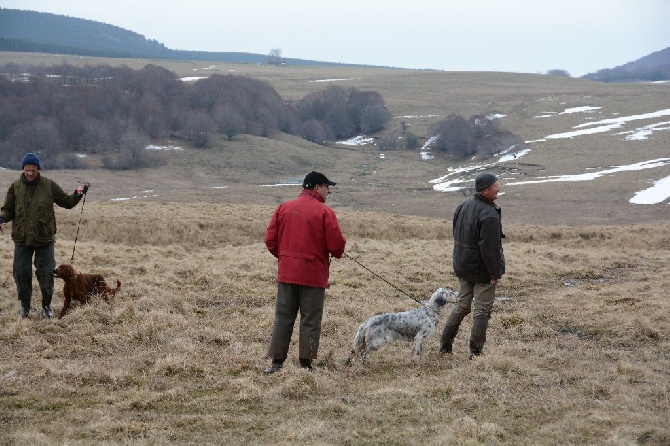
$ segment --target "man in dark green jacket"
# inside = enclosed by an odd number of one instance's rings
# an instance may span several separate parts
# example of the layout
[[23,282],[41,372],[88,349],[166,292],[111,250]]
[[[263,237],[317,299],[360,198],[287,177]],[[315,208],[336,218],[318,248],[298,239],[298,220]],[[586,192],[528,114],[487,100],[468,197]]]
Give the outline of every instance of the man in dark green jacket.
[[502,245],[503,234],[502,229],[500,208],[494,203],[500,191],[500,186],[497,177],[490,173],[479,173],[475,179],[475,194],[456,208],[453,220],[453,269],[459,280],[459,301],[450,314],[443,331],[441,341],[441,353],[451,353],[453,342],[462,321],[466,315],[473,312],[473,323],[469,345],[471,358],[482,354],[485,341],[488,322],[493,308],[495,288],[505,271],[505,261]]
[[55,261],[54,246],[56,230],[54,203],[63,208],[71,209],[77,205],[88,189],[88,184],[83,184],[72,194],[66,194],[59,185],[40,174],[41,166],[40,161],[35,153],[27,153],[22,160],[22,172],[20,179],[11,184],[0,212],[0,232],[5,223],[13,221],[11,235],[15,244],[13,268],[13,275],[17,288],[18,298],[22,306],[21,316],[25,318],[29,316],[32,291],[32,269],[31,265],[34,255],[35,270],[42,296],[43,317],[50,318],[52,314],[51,305],[54,283],[53,271],[56,266]]

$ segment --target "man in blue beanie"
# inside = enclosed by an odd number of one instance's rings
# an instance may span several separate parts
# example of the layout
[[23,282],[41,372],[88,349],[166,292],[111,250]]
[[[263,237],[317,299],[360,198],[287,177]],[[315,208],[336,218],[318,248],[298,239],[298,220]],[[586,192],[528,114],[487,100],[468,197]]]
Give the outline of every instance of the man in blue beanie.
[[56,222],[53,204],[68,209],[74,208],[86,193],[88,189],[87,183],[81,185],[71,194],[65,193],[61,187],[53,181],[41,175],[41,164],[37,154],[30,152],[25,155],[22,161],[22,173],[19,179],[11,184],[6,195],[5,201],[0,211],[0,232],[5,223],[12,221],[11,236],[15,244],[13,268],[13,276],[17,287],[18,297],[22,307],[21,318],[29,317],[32,292],[32,262],[34,257],[35,270],[42,296],[43,317],[48,318],[52,317],[51,302],[53,293],[54,279],[52,272],[56,266],[54,248],[56,229]]

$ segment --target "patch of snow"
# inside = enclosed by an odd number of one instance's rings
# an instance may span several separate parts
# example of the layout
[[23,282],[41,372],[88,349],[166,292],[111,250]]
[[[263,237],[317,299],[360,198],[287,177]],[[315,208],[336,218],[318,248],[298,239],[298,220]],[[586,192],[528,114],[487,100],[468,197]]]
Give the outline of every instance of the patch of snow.
[[647,189],[638,192],[628,201],[633,204],[656,204],[661,203],[670,198],[670,175],[655,182],[653,186]]
[[359,135],[359,136],[354,137],[344,141],[338,141],[337,144],[356,146],[366,145],[375,143],[374,142],[374,138],[368,137],[363,135]]
[[562,175],[558,176],[538,177],[533,180],[506,183],[506,186],[530,184],[535,184],[551,182],[567,182],[588,181],[596,179],[602,176],[625,171],[633,171],[654,168],[664,166],[670,164],[670,158],[661,158],[622,166],[615,166],[611,168],[582,174]]
[[357,80],[361,78],[334,78],[330,79],[323,79],[311,80],[307,82],[313,83],[328,82],[342,81],[346,81]]
[[661,123],[652,124],[637,129],[632,132],[627,132],[631,134],[625,138],[626,141],[635,140],[646,140],[654,131],[663,130],[670,130],[670,121],[660,122]]
[[603,107],[595,106],[583,106],[579,107],[575,107],[566,109],[562,112],[558,114],[568,114],[579,113],[590,112],[598,110],[602,108]]
[[500,163],[508,162],[509,161],[513,161],[522,157],[530,153],[531,149],[529,148],[518,151],[512,151],[512,153],[507,153],[510,152],[512,148],[511,148],[497,161]]
[[178,79],[185,82],[192,82],[208,78],[205,76],[190,76],[188,77],[184,77]]
[[155,150],[174,151],[179,151],[183,150],[182,147],[176,146],[165,146],[149,145],[144,148],[147,150]]
[[407,115],[403,116],[398,116],[394,118],[396,119],[411,119],[428,118],[437,117],[440,115]]

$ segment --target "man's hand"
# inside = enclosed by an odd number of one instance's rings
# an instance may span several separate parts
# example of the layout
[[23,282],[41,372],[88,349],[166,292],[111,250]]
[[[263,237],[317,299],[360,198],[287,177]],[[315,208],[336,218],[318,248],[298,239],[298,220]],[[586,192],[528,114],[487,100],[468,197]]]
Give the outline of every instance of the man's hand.
[[89,189],[90,183],[84,183],[78,187],[76,191],[77,194],[80,195],[85,195]]

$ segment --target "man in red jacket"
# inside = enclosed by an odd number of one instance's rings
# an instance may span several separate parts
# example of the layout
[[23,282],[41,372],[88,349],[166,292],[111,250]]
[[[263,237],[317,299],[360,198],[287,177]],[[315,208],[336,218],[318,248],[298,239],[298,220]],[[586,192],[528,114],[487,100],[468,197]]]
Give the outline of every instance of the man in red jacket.
[[328,187],[336,185],[323,174],[312,170],[305,178],[302,185],[303,189],[297,198],[281,204],[274,213],[267,229],[265,237],[266,248],[278,259],[278,287],[273,331],[268,351],[268,357],[272,359],[272,365],[263,371],[269,374],[280,370],[287,356],[295,320],[300,310],[299,351],[300,366],[312,371],[312,361],[317,357],[325,295],[325,290],[328,286],[330,257],[341,258],[344,252],[346,241],[342,234],[335,214],[331,208],[324,204],[330,192]]

